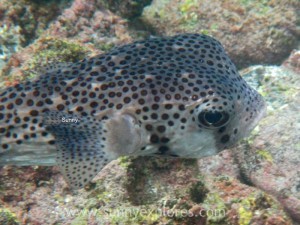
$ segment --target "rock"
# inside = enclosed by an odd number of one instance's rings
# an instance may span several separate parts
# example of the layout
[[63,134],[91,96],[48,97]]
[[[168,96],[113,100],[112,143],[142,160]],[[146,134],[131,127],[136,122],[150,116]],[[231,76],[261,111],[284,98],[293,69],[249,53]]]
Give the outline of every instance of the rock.
[[300,2],[295,0],[281,1],[277,0],[271,1],[241,1],[233,0],[220,2],[216,0],[206,0],[202,1],[198,0],[178,0],[174,1],[170,0],[154,0],[151,5],[145,8],[142,17],[143,21],[153,30],[159,35],[168,35],[189,32],[204,33],[216,37],[224,45],[226,50],[236,65],[240,68],[255,64],[280,64],[299,43],[300,34],[300,30],[297,24],[297,10],[300,6]]
[[[291,221],[277,201],[269,195],[255,188],[242,184],[236,179],[226,176],[209,176],[199,174],[196,160],[178,159],[167,159],[144,157],[129,159],[124,157],[112,162],[98,174],[93,183],[81,190],[72,191],[67,187],[65,182],[54,167],[50,181],[39,186],[27,179],[22,178],[30,167],[26,168],[6,167],[1,169],[2,175],[0,179],[1,184],[0,201],[9,206],[11,211],[16,212],[27,224],[78,224],[168,224],[197,224],[201,225],[208,224],[270,224],[291,225]],[[8,195],[12,195],[11,188],[17,194],[12,198],[7,198]],[[44,171],[45,167],[38,167]]]
[[[0,168],[0,224],[11,220],[13,225],[19,221],[25,224],[186,224],[284,224],[289,225],[299,220],[299,175],[299,75],[280,67],[255,66],[242,71],[244,77],[265,96],[268,103],[268,115],[250,137],[231,150],[226,150],[218,155],[199,160],[151,158],[121,158],[112,162],[83,190],[71,191],[56,167],[26,167],[6,166]],[[290,50],[299,36],[294,20],[297,1],[289,1],[284,4],[276,1],[265,3],[253,3],[249,1],[242,1],[242,6],[227,0],[220,8],[216,1],[211,1],[209,6],[204,0],[199,7],[196,0],[180,1],[163,0],[152,13],[145,11],[143,16],[144,20],[165,35],[180,31],[197,31],[208,32],[219,38],[234,59],[242,66],[255,62],[279,62]],[[49,63],[59,61],[66,62],[79,60],[84,57],[103,52],[116,45],[132,42],[126,21],[103,8],[103,1],[91,0],[74,0],[70,6],[51,24],[47,30],[35,36],[33,43],[13,55],[2,74],[6,76],[5,84],[9,85],[25,78],[36,76],[43,68],[38,59]],[[298,72],[298,56],[296,52],[283,64]],[[44,157],[52,160],[48,165],[54,164],[54,153]],[[29,159],[43,156],[28,154]],[[0,20],[3,13],[0,5]],[[235,26],[236,22],[240,22],[240,26]],[[154,20],[146,19],[149,15]]]
[[299,74],[300,72],[300,50],[295,50],[297,49],[293,50],[288,59],[284,61],[282,65],[285,67],[289,68],[290,69]]
[[[259,84],[258,90],[263,94],[268,104],[268,115],[260,123],[258,129],[254,132],[250,138],[242,142],[238,147],[233,150],[244,178],[248,182],[274,196],[278,199],[289,213],[296,221],[300,221],[300,146],[299,138],[300,130],[300,118],[299,114],[300,110],[300,89],[299,91],[300,75],[282,67],[271,67],[256,66],[248,69],[244,77],[258,80]],[[259,77],[261,79],[254,79]]]
[[103,2],[105,7],[118,15],[122,16],[124,18],[133,19],[141,15],[142,12],[144,7],[150,4],[152,0],[106,0],[104,1]]
[[[241,141],[239,145],[231,150],[222,151],[219,155],[198,160],[199,170],[207,176],[214,176],[221,174],[236,178],[240,180],[244,183],[258,188],[275,197],[295,221],[300,221],[300,166],[299,141],[300,125],[299,108],[300,93],[299,89],[300,79],[299,73],[293,72],[297,66],[291,68],[291,64],[288,64],[288,68],[285,66],[254,66],[241,71],[242,76],[246,79],[248,83],[260,92],[264,97],[268,105],[267,116],[260,123],[248,139]],[[294,61],[287,58],[286,62]],[[291,58],[296,57],[292,53]]]

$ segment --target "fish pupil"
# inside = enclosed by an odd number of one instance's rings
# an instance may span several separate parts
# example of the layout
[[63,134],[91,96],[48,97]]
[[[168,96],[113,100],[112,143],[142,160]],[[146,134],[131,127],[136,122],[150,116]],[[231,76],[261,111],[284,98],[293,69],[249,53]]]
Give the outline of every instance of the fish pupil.
[[207,122],[211,124],[214,124],[218,122],[222,119],[222,114],[218,112],[209,112],[205,113],[204,117]]
[[202,111],[204,112],[200,112],[198,116],[198,119],[201,125],[202,125],[205,127],[212,128],[216,128],[220,127],[224,125],[228,122],[230,117],[229,114],[223,111],[222,112],[214,111]]

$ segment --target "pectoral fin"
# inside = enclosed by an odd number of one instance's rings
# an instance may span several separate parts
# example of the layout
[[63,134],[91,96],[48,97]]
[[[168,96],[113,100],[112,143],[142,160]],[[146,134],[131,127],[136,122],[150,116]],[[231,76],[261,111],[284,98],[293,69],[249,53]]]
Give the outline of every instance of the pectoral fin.
[[69,184],[74,188],[81,188],[95,177],[107,163],[122,155],[129,155],[138,154],[136,151],[140,149],[145,144],[143,140],[145,140],[145,134],[137,120],[129,114],[115,115],[106,120],[99,120],[95,117],[89,116],[82,117],[66,113],[53,111],[45,113],[43,122],[47,130],[54,135],[57,149],[57,163]]
[[60,112],[45,112],[44,123],[48,131],[54,135],[57,148],[57,163],[66,179],[71,186],[76,189],[81,188],[95,177],[107,163],[116,158],[108,154],[104,136],[106,131],[104,131],[102,122],[92,117],[80,117]]

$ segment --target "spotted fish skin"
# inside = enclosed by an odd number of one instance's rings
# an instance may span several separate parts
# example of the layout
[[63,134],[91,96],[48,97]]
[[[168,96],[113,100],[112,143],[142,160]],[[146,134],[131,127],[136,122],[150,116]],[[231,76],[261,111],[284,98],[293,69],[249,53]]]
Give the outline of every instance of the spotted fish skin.
[[141,41],[115,48],[109,53],[89,58],[77,63],[54,66],[35,80],[9,87],[2,91],[0,95],[0,154],[22,148],[39,150],[37,146],[57,150],[57,162],[65,177],[72,187],[80,188],[89,181],[110,161],[122,155],[159,155],[179,157],[197,158],[216,154],[222,150],[231,146],[240,139],[248,135],[265,113],[265,103],[261,96],[244,81],[218,41],[206,35],[194,34],[182,34],[171,37],[157,38]]

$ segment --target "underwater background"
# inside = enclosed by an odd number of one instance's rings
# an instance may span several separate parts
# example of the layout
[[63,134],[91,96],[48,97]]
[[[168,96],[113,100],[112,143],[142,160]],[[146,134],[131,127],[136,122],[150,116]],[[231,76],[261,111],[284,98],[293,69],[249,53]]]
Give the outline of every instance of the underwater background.
[[80,190],[74,191],[67,185],[55,164],[55,156],[51,154],[32,152],[19,152],[27,160],[17,163],[12,159],[13,166],[4,165],[0,150],[0,224],[12,225],[17,224],[70,224],[74,225],[93,224],[193,224],[197,225],[212,224],[217,225],[234,224],[238,225],[257,224],[300,224],[300,26],[300,0],[263,0],[259,1],[241,0],[218,1],[214,0],[84,0],[0,0],[0,87],[10,86],[39,75],[46,65],[64,62],[75,62],[85,58],[109,51],[113,47],[154,36],[168,36],[180,33],[203,33],[214,37],[220,41],[245,80],[265,97],[267,104],[267,115],[254,130],[249,138],[240,141],[238,145],[217,155],[197,160],[187,159],[173,159],[140,157],[136,158],[122,157],[106,166],[98,175],[91,184]]

